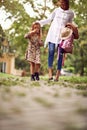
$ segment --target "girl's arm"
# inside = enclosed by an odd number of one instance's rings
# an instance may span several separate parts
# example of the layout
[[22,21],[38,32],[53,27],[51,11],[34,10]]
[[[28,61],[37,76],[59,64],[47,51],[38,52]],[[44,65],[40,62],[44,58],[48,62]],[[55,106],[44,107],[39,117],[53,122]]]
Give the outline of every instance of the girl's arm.
[[38,33],[38,30],[34,29],[36,30],[33,30],[29,32],[26,34],[25,34],[24,38],[29,38],[35,34],[36,33]]
[[28,33],[24,35],[24,38],[29,38],[29,33]]

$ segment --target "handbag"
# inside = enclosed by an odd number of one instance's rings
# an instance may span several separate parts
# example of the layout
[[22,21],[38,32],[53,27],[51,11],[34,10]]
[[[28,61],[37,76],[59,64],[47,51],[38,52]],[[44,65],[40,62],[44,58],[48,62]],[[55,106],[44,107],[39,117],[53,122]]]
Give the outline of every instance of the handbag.
[[73,34],[71,37],[65,40],[61,40],[60,45],[60,47],[64,49],[65,53],[72,53],[73,51]]

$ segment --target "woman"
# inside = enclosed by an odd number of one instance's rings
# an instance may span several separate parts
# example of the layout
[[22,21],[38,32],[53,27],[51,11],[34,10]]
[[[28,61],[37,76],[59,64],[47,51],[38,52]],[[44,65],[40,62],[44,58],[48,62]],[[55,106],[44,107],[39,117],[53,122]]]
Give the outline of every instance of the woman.
[[54,57],[55,49],[55,47],[56,49],[60,40],[60,33],[62,28],[68,23],[72,23],[73,17],[74,19],[74,14],[72,10],[69,9],[69,0],[60,0],[58,1],[59,7],[54,10],[47,19],[38,21],[41,25],[42,26],[51,22],[52,22],[48,32],[44,46],[46,47],[47,43],[48,45],[48,49],[49,47],[48,54],[48,64],[49,76],[49,80],[53,80],[52,70]]

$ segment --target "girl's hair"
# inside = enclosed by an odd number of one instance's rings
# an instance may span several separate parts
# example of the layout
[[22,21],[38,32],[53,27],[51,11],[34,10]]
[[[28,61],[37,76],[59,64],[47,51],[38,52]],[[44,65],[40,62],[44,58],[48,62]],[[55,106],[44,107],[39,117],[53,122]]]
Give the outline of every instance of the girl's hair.
[[39,35],[41,39],[42,35],[42,31],[41,26],[39,22],[36,22],[32,24],[32,26],[31,30],[33,31],[34,30],[34,26],[37,25],[38,25],[39,31]]

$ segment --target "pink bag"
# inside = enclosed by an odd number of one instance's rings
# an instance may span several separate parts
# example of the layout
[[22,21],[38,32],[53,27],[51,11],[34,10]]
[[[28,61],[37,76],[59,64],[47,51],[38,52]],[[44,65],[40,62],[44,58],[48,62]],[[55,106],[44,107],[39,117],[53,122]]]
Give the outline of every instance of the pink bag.
[[60,47],[64,49],[65,53],[72,53],[73,51],[73,42],[74,36],[72,34],[68,39],[62,40],[61,39],[60,46]]

